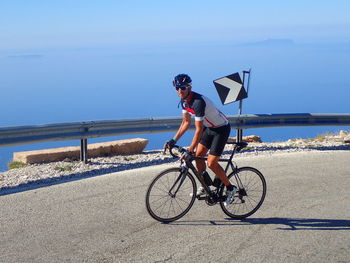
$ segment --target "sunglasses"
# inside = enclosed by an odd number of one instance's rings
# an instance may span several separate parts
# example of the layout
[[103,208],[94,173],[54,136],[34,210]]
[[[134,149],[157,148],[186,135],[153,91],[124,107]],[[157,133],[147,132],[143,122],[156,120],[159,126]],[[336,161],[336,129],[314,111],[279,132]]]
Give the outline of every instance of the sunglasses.
[[180,89],[183,91],[187,89],[189,87],[187,86],[178,86],[180,87],[177,86],[175,87],[177,91]]

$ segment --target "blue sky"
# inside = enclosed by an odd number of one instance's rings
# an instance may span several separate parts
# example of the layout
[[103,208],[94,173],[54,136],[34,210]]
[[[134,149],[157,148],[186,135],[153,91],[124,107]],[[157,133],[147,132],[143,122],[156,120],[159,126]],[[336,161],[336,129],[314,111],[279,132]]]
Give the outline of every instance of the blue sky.
[[216,41],[220,39],[224,41],[244,42],[270,38],[291,38],[299,42],[322,41],[348,41],[350,37],[350,1],[346,0],[324,1],[245,1],[152,1],[125,0],[111,1],[92,1],[86,0],[66,1],[9,0],[0,2],[0,49],[34,48],[111,45],[121,43],[143,43],[183,41]]

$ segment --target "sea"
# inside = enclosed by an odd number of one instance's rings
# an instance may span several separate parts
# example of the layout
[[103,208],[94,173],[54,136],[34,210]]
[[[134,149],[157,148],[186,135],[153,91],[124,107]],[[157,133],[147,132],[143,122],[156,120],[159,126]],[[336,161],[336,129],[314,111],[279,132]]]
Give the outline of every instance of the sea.
[[[0,50],[0,127],[101,120],[115,120],[157,117],[168,117],[181,116],[181,110],[178,106],[179,99],[172,85],[172,78],[179,73],[188,73],[193,81],[193,90],[203,94],[212,99],[222,112],[228,115],[238,115],[238,102],[222,105],[212,81],[233,73],[251,69],[251,74],[247,98],[242,102],[242,114],[319,113],[350,113],[349,105],[350,85],[350,42],[334,42],[330,41],[300,42],[289,39],[270,39],[247,43],[222,43],[218,41],[169,43],[127,44],[81,47],[64,47]],[[257,135],[267,142],[287,140],[293,138],[310,138],[329,132],[335,133],[341,130],[350,130],[349,127],[329,126],[313,127],[266,128],[244,130],[243,135]],[[13,152],[80,145],[80,141],[56,141],[7,147],[0,147],[0,171],[7,171],[7,165],[12,159]],[[88,143],[100,142],[139,137],[148,139],[149,142],[145,150],[149,151],[162,148],[165,141],[173,137],[174,132],[147,134],[136,134],[89,139]],[[179,143],[187,146],[190,142],[194,131],[188,131]],[[235,129],[230,135],[235,137]]]

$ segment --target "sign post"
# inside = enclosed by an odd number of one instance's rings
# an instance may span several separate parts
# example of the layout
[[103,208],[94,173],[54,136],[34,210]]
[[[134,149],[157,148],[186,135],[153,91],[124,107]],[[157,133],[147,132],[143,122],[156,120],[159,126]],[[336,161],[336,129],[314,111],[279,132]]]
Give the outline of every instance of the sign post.
[[[248,94],[250,78],[251,69],[248,71],[243,71],[242,73],[243,81],[242,81],[238,72],[221,78],[217,79],[213,81],[220,98],[223,105],[229,104],[239,100],[240,101],[239,106],[239,110],[238,114],[241,115],[242,113],[243,99],[247,98]],[[237,129],[237,142],[242,141],[242,129]],[[244,87],[246,78],[245,75],[248,73],[247,92]]]

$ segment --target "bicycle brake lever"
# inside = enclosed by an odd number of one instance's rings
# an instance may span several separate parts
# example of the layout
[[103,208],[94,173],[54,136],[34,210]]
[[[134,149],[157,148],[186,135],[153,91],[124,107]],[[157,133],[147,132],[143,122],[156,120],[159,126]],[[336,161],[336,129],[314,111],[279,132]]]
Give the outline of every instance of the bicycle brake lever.
[[188,161],[192,161],[193,159],[193,154],[192,156],[191,152],[189,152],[187,150],[183,151],[183,152],[180,159],[186,161],[186,162]]

